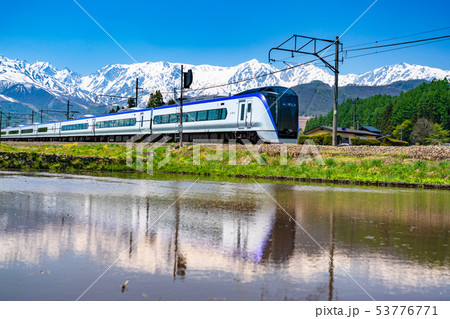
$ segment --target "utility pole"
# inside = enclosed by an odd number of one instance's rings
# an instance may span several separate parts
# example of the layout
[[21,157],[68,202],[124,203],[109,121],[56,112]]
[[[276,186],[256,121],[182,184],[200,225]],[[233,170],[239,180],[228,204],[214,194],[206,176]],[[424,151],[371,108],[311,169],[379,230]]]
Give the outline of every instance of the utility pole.
[[183,135],[182,137],[183,129],[183,96],[184,82],[184,78],[183,65],[181,65],[181,74],[180,89],[181,87],[180,96],[180,125],[179,129],[180,133],[180,147],[184,146],[183,145]]
[[34,110],[32,110],[32,117],[31,124],[35,123],[34,122]]
[[335,47],[335,65],[334,69],[335,77],[334,98],[333,113],[333,130],[332,145],[335,146],[338,144],[337,133],[337,118],[338,96],[338,81],[339,69],[338,71],[339,65],[339,38],[340,37],[336,36]]
[[356,129],[356,106],[357,102],[359,99],[359,97],[357,97],[354,101],[354,105],[353,120],[353,128]]
[[135,95],[135,106],[138,107],[138,91],[139,89],[138,78],[136,78],[136,87],[135,92],[136,90]]
[[[339,38],[337,35],[336,40],[321,39],[312,37],[298,35],[294,35],[276,47],[270,49],[268,55],[269,63],[278,61],[270,57],[273,50],[287,52],[291,53],[291,57],[294,57],[294,54],[303,54],[315,56],[317,60],[321,60],[335,75],[334,99],[333,108],[333,135],[332,144],[333,146],[337,145],[337,116],[338,92],[339,56],[339,52],[343,52],[338,47],[343,45],[339,42]],[[325,56],[326,52],[335,44],[335,65],[333,66],[324,59],[334,54],[330,54]],[[291,44],[293,48],[287,48],[285,47]]]
[[3,120],[2,114],[3,114],[1,110],[0,113],[0,143],[1,145],[2,137],[2,128],[3,124],[2,120]]
[[70,107],[69,100],[67,100],[67,108],[66,115],[66,119],[69,120],[69,111]]
[[135,107],[138,107],[138,92],[139,90],[143,90],[143,88],[139,87],[139,80],[140,79],[136,78],[135,96]]

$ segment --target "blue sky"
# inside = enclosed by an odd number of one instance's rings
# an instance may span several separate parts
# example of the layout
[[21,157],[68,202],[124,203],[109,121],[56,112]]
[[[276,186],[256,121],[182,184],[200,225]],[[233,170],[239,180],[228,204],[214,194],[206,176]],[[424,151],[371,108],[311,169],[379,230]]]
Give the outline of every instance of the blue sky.
[[[180,1],[176,0],[158,1],[139,1],[135,0],[121,1],[97,1],[77,0],[138,62],[151,61],[161,61],[232,66],[254,58],[267,63],[267,53],[270,48],[279,44],[293,34],[298,34],[333,39],[345,31],[361,13],[365,11],[374,0],[270,1]],[[0,54],[10,58],[24,59],[30,62],[47,61],[59,68],[67,67],[84,75],[89,74],[108,64],[133,62],[72,0],[26,1],[17,2],[3,0],[1,4],[2,14],[0,21]],[[340,40],[347,46],[446,27],[450,27],[450,0],[427,1],[379,0]],[[438,43],[347,60],[340,66],[343,73],[362,73],[381,66],[403,62],[425,65],[450,70],[450,41]],[[438,32],[420,35],[415,38],[450,34],[450,29]],[[292,61],[306,61],[300,57]],[[415,39],[411,37],[399,41]],[[280,69],[284,65],[276,64]]]

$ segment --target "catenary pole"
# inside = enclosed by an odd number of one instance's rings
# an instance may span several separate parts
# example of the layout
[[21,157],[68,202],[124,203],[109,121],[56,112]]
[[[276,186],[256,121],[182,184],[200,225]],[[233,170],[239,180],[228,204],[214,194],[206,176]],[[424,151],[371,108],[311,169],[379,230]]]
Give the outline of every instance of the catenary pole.
[[337,133],[337,118],[338,96],[338,89],[339,59],[339,38],[337,35],[335,43],[335,71],[334,69],[335,76],[334,95],[333,116],[333,134],[332,145],[335,146],[338,144]]
[[139,86],[138,82],[139,84],[139,80],[140,79],[136,78],[136,85],[135,100],[135,105],[136,103],[135,107],[138,107],[138,94]]
[[181,88],[180,99],[180,137],[180,147],[184,146],[183,145],[182,141],[183,141],[182,131],[183,131],[183,91],[184,86],[183,77],[184,73],[183,72],[183,65],[181,65],[181,79],[180,84]]
[[2,131],[2,127],[3,123],[2,121],[3,119],[2,114],[3,114],[1,110],[0,112],[0,143],[1,145],[2,137],[2,133],[1,135]]

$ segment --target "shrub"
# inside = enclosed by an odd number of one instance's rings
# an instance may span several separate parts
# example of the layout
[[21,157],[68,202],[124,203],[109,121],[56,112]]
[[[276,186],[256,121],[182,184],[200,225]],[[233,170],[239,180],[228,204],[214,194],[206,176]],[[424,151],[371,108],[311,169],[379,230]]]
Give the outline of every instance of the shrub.
[[[328,133],[320,133],[316,135],[301,135],[298,140],[299,145],[300,144],[305,144],[305,140],[312,139],[315,144],[318,145],[332,145],[332,134]],[[341,135],[338,135],[338,143],[340,143],[341,139]]]
[[335,159],[331,158],[326,158],[324,162],[325,162],[326,166],[331,167],[336,165],[337,163]]
[[408,142],[386,137],[384,141],[381,145],[384,146],[407,146],[409,145]]
[[313,136],[311,135],[302,135],[300,136],[299,136],[298,140],[298,144],[304,144],[307,139],[312,139]]
[[363,139],[357,138],[355,139],[351,139],[351,144],[356,146],[361,145],[377,146],[381,145],[381,142],[377,140],[373,139]]

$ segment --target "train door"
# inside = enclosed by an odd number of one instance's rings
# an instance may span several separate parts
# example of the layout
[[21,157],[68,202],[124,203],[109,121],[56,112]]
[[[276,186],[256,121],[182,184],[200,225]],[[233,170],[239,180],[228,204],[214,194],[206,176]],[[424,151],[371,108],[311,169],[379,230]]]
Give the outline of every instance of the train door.
[[[95,138],[96,133],[95,135],[96,131],[96,118],[93,118],[92,121],[92,134]],[[94,140],[95,142],[95,139]]]
[[53,130],[52,136],[57,137],[59,137],[61,135],[60,124],[61,123],[57,123],[53,124],[52,132]]
[[153,108],[152,108],[149,113],[150,113],[150,123],[149,121],[150,125],[150,132],[148,133],[152,134],[153,130]]
[[239,101],[238,120],[238,128],[242,129],[246,126],[247,114],[246,100],[241,100]]
[[246,128],[251,128],[252,124],[251,125],[252,113],[252,101],[250,100],[248,101],[247,102],[247,107],[246,105],[247,111],[246,109],[245,124]]
[[139,122],[140,126],[139,132],[140,130],[141,132],[145,130],[144,125],[144,113],[142,113],[144,112],[140,113],[140,118]]

